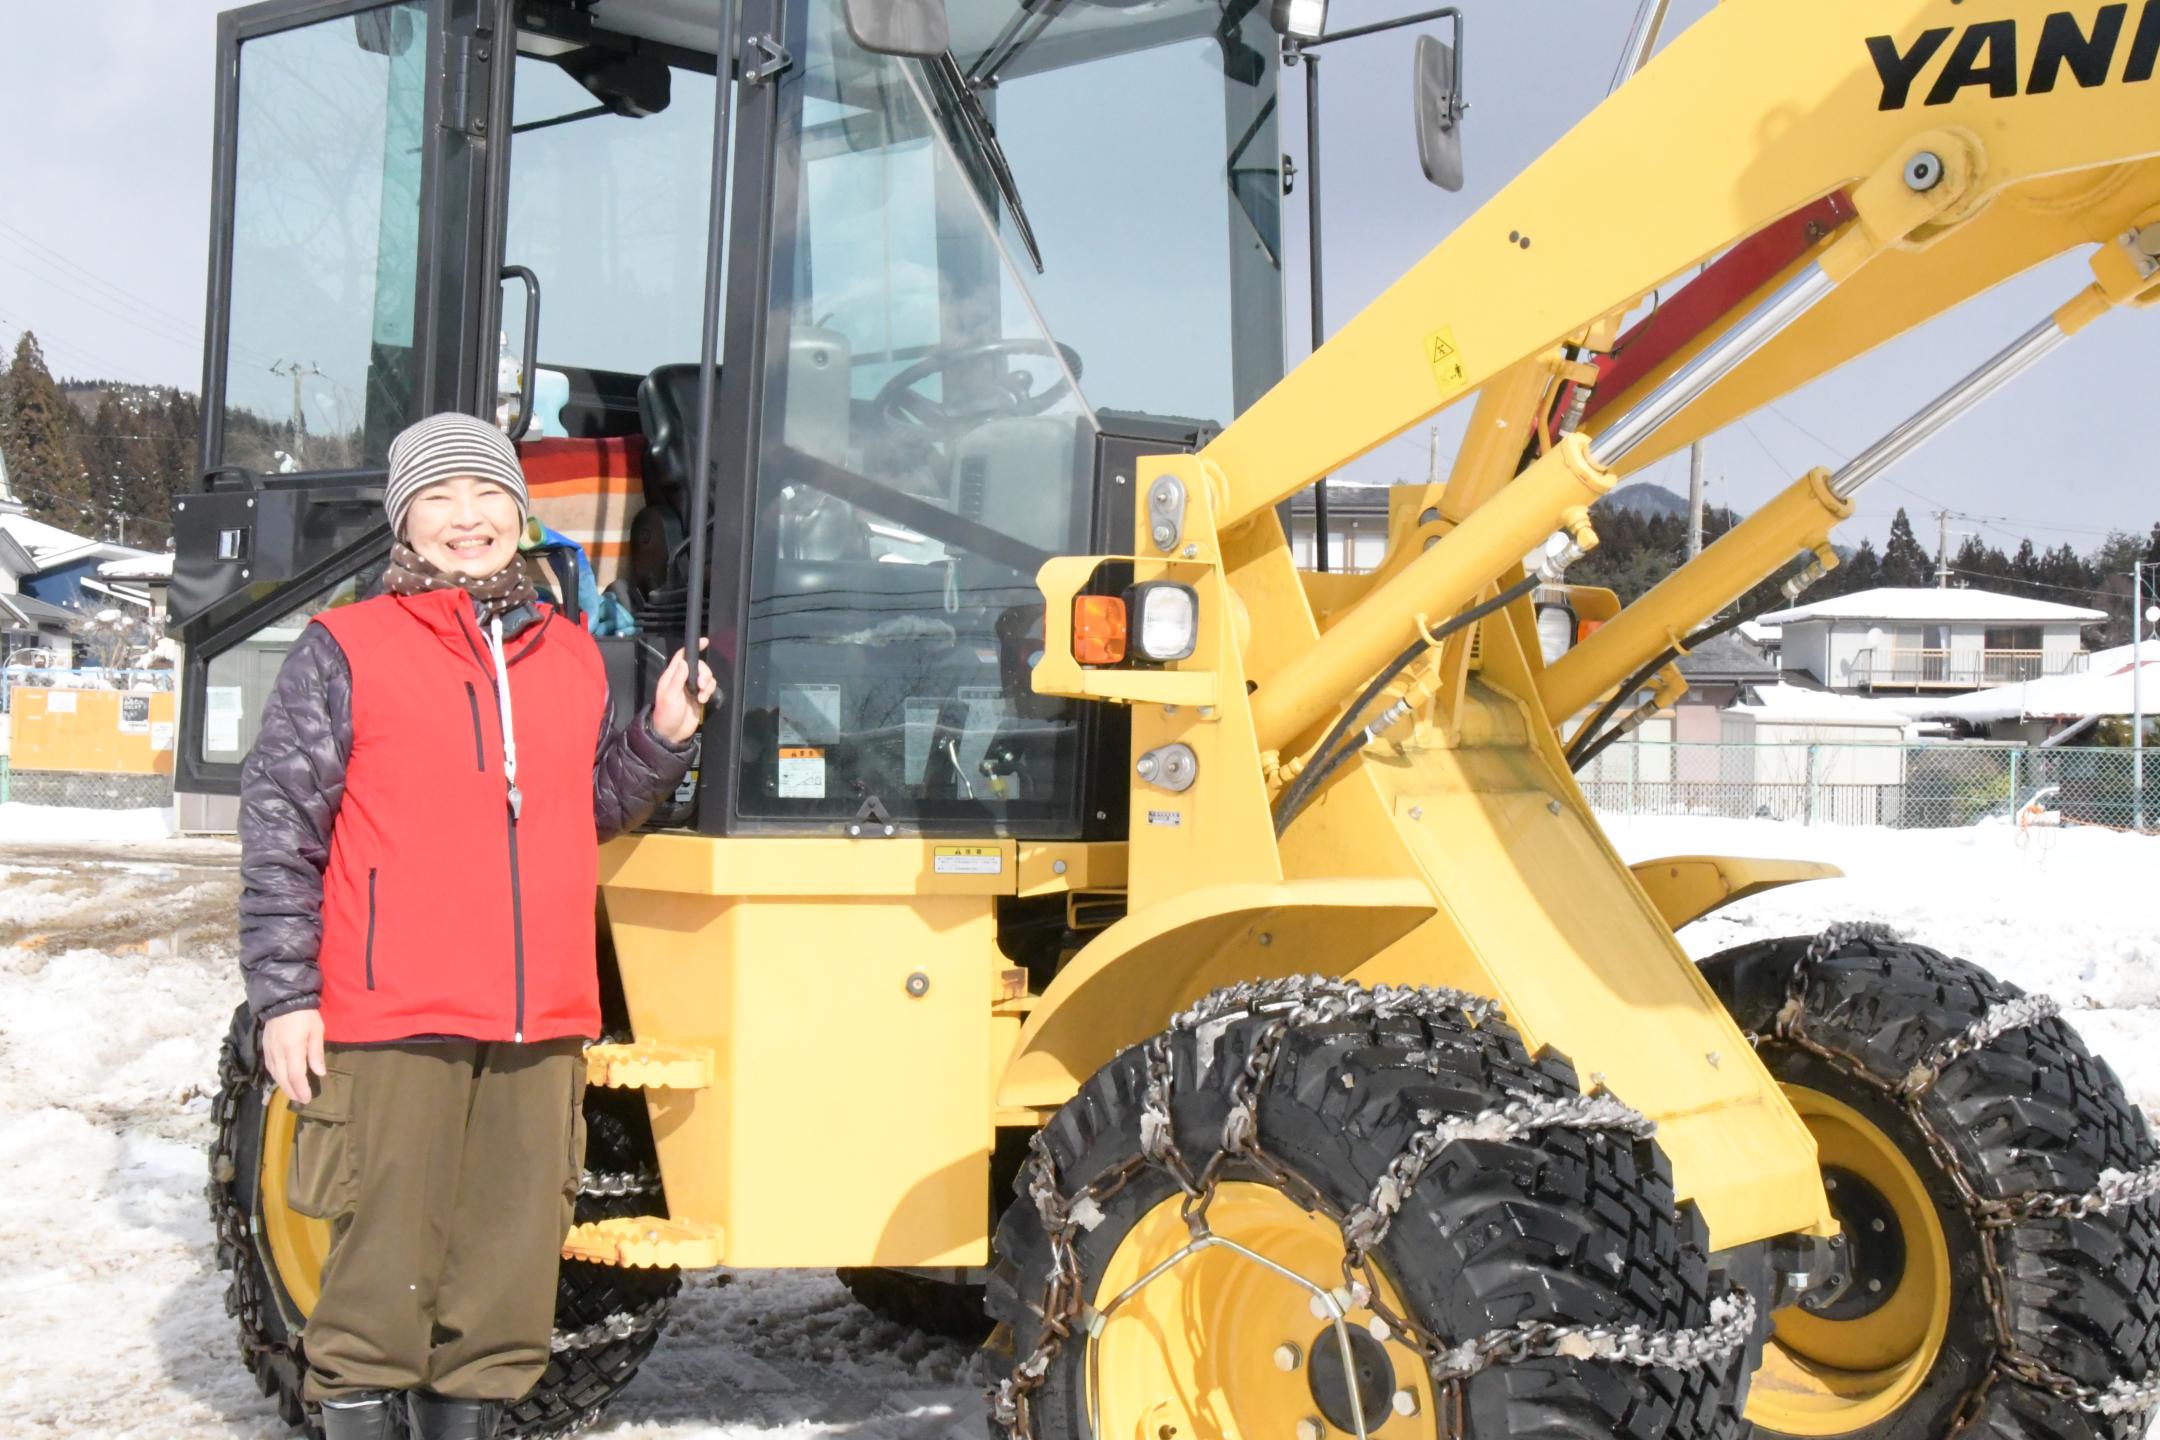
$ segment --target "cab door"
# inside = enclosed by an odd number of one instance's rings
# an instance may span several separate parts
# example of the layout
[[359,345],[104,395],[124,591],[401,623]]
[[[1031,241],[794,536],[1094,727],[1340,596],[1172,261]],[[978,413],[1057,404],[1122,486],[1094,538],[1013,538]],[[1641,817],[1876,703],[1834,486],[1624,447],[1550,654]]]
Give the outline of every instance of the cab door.
[[495,344],[481,344],[497,300],[483,201],[492,189],[497,108],[502,0],[275,0],[221,15],[217,32],[218,96],[200,486],[175,504],[176,568],[170,608],[188,651],[176,769],[183,823],[222,829],[271,679],[309,614],[361,593],[388,555],[380,507],[389,440],[414,418],[448,408],[476,411],[493,396]]

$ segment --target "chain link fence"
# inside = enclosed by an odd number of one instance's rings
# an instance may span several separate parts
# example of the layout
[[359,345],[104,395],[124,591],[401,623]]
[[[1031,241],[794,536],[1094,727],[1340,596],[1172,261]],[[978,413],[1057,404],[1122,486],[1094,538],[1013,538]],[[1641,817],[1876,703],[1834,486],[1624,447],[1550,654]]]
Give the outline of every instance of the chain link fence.
[[14,769],[6,756],[0,756],[0,804],[9,803],[109,810],[167,807],[173,805],[173,781],[170,775],[154,775],[33,770]]
[[1576,776],[1594,808],[1617,815],[1678,815],[1770,819],[1805,824],[1937,828],[1966,826],[1990,817],[2054,823],[2087,824],[2160,833],[2160,754],[2146,752],[2142,788],[2132,750],[2100,747],[2035,747],[1980,744],[1756,744],[1632,741],[1611,745]]

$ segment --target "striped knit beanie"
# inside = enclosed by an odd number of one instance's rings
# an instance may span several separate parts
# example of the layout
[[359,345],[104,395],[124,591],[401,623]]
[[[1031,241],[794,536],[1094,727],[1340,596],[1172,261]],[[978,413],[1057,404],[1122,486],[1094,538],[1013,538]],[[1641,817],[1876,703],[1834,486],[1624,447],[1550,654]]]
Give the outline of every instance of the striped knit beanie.
[[521,527],[530,505],[527,485],[513,444],[498,428],[482,420],[460,412],[445,412],[418,420],[393,439],[388,452],[389,471],[384,503],[394,535],[402,539],[406,515],[415,497],[430,484],[466,475],[505,489],[518,503]]

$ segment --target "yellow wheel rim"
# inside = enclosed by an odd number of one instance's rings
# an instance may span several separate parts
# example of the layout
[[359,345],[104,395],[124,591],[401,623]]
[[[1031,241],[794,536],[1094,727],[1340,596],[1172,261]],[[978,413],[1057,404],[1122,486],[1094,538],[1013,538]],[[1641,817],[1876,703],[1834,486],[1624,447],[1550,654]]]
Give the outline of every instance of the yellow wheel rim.
[[1903,1271],[1885,1284],[1884,1297],[1869,1313],[1845,1320],[1829,1319],[1794,1306],[1775,1312],[1773,1335],[1752,1384],[1746,1416],[1758,1426],[1787,1435],[1815,1437],[1844,1435],[1867,1428],[1895,1413],[1919,1389],[1937,1359],[1949,1322],[1951,1289],[1948,1247],[1937,1211],[1921,1177],[1890,1137],[1859,1112],[1820,1092],[1788,1084],[1784,1092],[1816,1140],[1821,1167],[1845,1171],[1865,1181],[1887,1205],[1903,1235]]
[[[1157,1205],[1127,1234],[1105,1268],[1093,1302],[1102,1316],[1085,1377],[1099,1440],[1268,1440],[1278,1436],[1355,1434],[1329,1418],[1348,1419],[1339,1338],[1330,1320],[1316,1316],[1313,1289],[1270,1268],[1275,1265],[1340,1298],[1345,1248],[1334,1222],[1301,1209],[1277,1190],[1254,1183],[1220,1185],[1206,1215],[1210,1232],[1269,1263],[1220,1245],[1171,1262],[1193,1242],[1177,1195]],[[1415,1352],[1373,1325],[1373,1311],[1353,1303],[1344,1322],[1353,1339],[1352,1365],[1363,1370],[1378,1402],[1365,1410],[1367,1434],[1405,1439],[1433,1434],[1433,1389]],[[1382,1299],[1396,1314],[1403,1311],[1392,1291],[1384,1289]],[[1330,1403],[1316,1397],[1315,1364],[1323,1365],[1320,1384]]]
[[320,1278],[330,1250],[331,1228],[328,1222],[299,1214],[286,1204],[296,1119],[281,1089],[273,1092],[265,1117],[260,1166],[259,1208],[262,1232],[278,1282],[302,1319],[310,1314],[320,1294]]

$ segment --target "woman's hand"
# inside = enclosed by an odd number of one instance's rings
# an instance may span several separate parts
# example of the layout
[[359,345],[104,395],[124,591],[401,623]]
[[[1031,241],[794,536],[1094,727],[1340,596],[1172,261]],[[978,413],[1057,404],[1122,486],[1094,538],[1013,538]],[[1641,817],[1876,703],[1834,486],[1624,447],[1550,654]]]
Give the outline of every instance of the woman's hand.
[[313,1092],[308,1074],[319,1076],[326,1074],[323,1023],[319,1009],[306,1008],[277,1015],[264,1023],[262,1039],[264,1066],[269,1075],[295,1106],[310,1102]]
[[[698,666],[698,685],[695,703],[688,697],[687,666],[683,651],[678,648],[661,674],[656,685],[652,710],[652,728],[658,737],[672,746],[680,747],[697,733],[705,706],[710,703],[717,690],[717,681],[701,657]],[[699,645],[701,652],[708,647],[709,641],[701,639]]]

